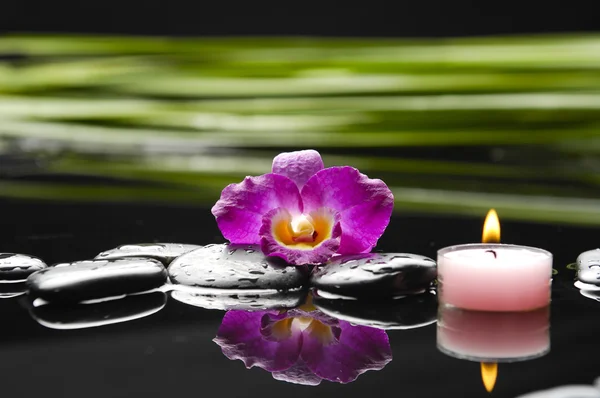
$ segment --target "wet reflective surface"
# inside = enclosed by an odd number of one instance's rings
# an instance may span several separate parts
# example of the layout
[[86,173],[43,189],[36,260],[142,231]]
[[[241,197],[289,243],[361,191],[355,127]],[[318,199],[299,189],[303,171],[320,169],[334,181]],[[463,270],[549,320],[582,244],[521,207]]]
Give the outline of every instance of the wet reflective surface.
[[[5,375],[2,392],[20,392],[35,374],[36,383],[28,390],[65,397],[78,397],[84,390],[89,397],[163,396],[193,392],[230,397],[257,395],[268,397],[343,394],[354,398],[370,394],[375,390],[402,391],[402,396],[423,397],[452,395],[487,397],[481,378],[479,363],[446,355],[438,349],[439,337],[435,297],[409,296],[391,301],[371,302],[341,300],[334,295],[315,296],[311,307],[290,310],[306,301],[301,291],[294,295],[258,297],[206,295],[186,291],[158,292],[111,301],[73,305],[33,304],[27,295],[0,300],[3,327],[0,331],[0,369]],[[5,251],[33,254],[51,264],[92,258],[104,250],[130,242],[222,242],[207,209],[187,207],[104,205],[2,201],[0,205],[9,211],[6,222],[21,226],[16,230],[0,230]],[[536,391],[564,385],[585,385],[588,392],[600,373],[599,319],[600,303],[583,295],[574,285],[577,270],[566,268],[580,253],[597,247],[597,229],[510,222],[503,222],[504,241],[535,246],[552,251],[555,257],[552,306],[541,318],[550,322],[549,342],[551,350],[538,358],[520,362],[499,364],[497,381],[492,396],[515,397]],[[394,216],[377,250],[416,253],[432,258],[440,247],[478,240],[482,218],[415,216]],[[270,314],[263,323],[242,322],[250,334],[270,331],[271,342],[295,342],[284,366],[268,367],[265,355],[251,354],[257,366],[248,370],[239,359],[248,358],[248,352],[223,351],[223,346],[234,347],[235,327],[225,340],[223,321],[250,306],[261,311],[248,313],[257,318]],[[344,381],[356,378],[347,386],[338,383],[335,362],[320,370],[316,365],[325,361],[309,362],[332,341],[346,341],[354,327],[389,338],[389,353],[384,349],[360,351],[353,342],[354,359],[341,361],[356,367],[346,368]],[[309,336],[300,346],[284,332],[291,326]],[[297,386],[299,380],[317,387]],[[276,310],[279,299],[287,310]],[[348,358],[329,353],[326,358]],[[198,222],[207,227],[198,231]],[[91,231],[88,225],[100,225]]]
[[[550,390],[554,396],[597,395],[600,372],[600,289],[595,261],[580,263],[577,283],[577,255],[599,247],[600,225],[600,94],[599,35],[563,35],[559,36],[416,40],[203,38],[195,39],[5,36],[0,41],[0,251],[36,256],[54,268],[46,272],[66,276],[77,261],[114,260],[114,256],[150,256],[154,273],[132,274],[129,265],[118,272],[83,271],[74,283],[45,289],[49,302],[25,294],[24,270],[0,263],[0,371],[2,396],[97,397],[300,397],[313,396],[359,398],[375,394],[406,397],[482,397],[495,377],[493,396],[513,398]],[[492,316],[439,310],[435,293],[429,292],[432,263],[412,263],[415,257],[372,269],[370,283],[355,284],[352,264],[321,285],[311,300],[303,286],[309,275],[264,262],[249,247],[232,252],[217,245],[210,261],[173,260],[193,246],[225,243],[209,211],[225,185],[267,172],[277,153],[305,148],[319,149],[326,166],[351,165],[372,178],[382,178],[395,195],[394,216],[375,251],[434,257],[441,247],[480,241],[483,218],[490,207],[497,208],[502,224],[502,242],[544,248],[554,254],[552,302],[549,312]],[[57,301],[54,290],[70,290],[76,294]],[[175,285],[162,286],[169,266]],[[125,284],[121,271],[132,277]]]

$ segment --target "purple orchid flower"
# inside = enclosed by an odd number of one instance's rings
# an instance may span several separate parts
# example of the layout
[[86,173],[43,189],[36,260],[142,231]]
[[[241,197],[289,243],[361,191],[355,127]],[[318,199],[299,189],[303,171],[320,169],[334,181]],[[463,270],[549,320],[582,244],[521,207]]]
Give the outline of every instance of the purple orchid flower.
[[392,359],[391,347],[385,331],[365,326],[354,326],[347,322],[330,317],[313,308],[309,303],[299,308],[285,312],[269,311],[250,312],[241,310],[231,310],[226,313],[214,341],[221,347],[224,355],[231,360],[241,359],[248,368],[256,366],[271,372],[275,379],[297,384],[318,385],[323,379],[335,382],[346,383],[352,382],[361,374],[369,370],[382,370]]
[[260,244],[264,255],[280,257],[292,265],[323,264],[335,254],[354,254],[368,252],[374,247],[388,225],[393,208],[393,194],[384,182],[378,179],[370,179],[355,168],[347,166],[324,168],[320,154],[314,149],[280,154],[274,158],[271,173],[255,177],[247,177],[240,183],[227,186],[212,209],[218,225],[225,238],[234,244]]

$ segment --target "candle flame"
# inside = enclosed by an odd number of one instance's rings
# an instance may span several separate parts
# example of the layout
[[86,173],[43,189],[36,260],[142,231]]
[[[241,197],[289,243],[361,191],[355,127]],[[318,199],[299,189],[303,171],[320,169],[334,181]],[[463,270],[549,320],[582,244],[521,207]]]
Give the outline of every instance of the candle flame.
[[491,363],[481,362],[481,372],[482,380],[487,392],[491,392],[494,388],[496,381],[498,373],[498,363]]
[[494,209],[490,209],[486,217],[484,224],[482,236],[482,243],[500,243],[500,224],[498,216]]
[[[494,209],[490,209],[486,217],[484,224],[482,236],[482,243],[499,243],[501,234],[499,218],[495,210]],[[482,380],[487,392],[491,392],[494,388],[496,382],[498,371],[498,363],[489,363],[481,362],[481,374]]]

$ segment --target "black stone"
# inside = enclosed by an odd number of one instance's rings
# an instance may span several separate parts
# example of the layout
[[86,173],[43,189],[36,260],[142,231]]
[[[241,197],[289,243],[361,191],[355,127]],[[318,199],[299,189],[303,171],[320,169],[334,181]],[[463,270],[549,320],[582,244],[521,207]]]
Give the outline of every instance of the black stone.
[[305,290],[301,290],[284,292],[276,292],[269,294],[238,294],[236,295],[196,293],[176,290],[171,292],[172,298],[186,304],[207,309],[222,310],[246,310],[250,311],[274,309],[285,309],[294,308],[304,303],[307,293]]
[[364,254],[342,256],[319,268],[315,269],[311,278],[311,285],[319,289],[340,295],[355,297],[390,297],[401,295],[422,293],[427,290],[437,275],[437,267],[434,260],[420,255],[401,253],[370,253]]
[[170,278],[173,284],[199,288],[211,288],[237,290],[274,290],[281,291],[297,289],[305,285],[308,279],[307,268],[291,266],[277,258],[265,257],[257,246],[219,244],[221,245],[209,245],[185,254],[173,261],[168,269]]
[[26,280],[28,276],[35,272],[47,267],[47,265],[39,258],[27,255],[11,253],[0,253],[0,283],[5,282],[21,282]]
[[82,329],[125,322],[145,317],[156,313],[165,306],[167,299],[167,294],[158,291],[149,293],[128,296],[121,299],[85,304],[81,303],[61,305],[53,303],[35,306],[30,302],[29,309],[30,315],[41,325],[54,329]]
[[333,317],[358,325],[363,325],[383,329],[410,329],[422,327],[435,323],[437,315],[437,298],[435,294],[429,292],[421,294],[407,296],[396,299],[388,299],[380,301],[338,299],[324,293],[323,297],[316,290],[313,294],[313,304],[324,313]]
[[162,262],[165,266],[171,263],[173,260],[181,255],[193,250],[200,248],[202,246],[187,244],[165,243],[148,243],[146,244],[131,244],[118,246],[118,247],[101,253],[96,256],[95,259],[101,259],[105,260],[112,259],[132,257],[145,257],[157,259]]
[[596,249],[581,253],[577,259],[577,277],[582,283],[598,286],[600,286],[600,249]]
[[74,302],[112,297],[133,293],[148,291],[161,286],[167,281],[167,273],[162,263],[157,260],[145,258],[129,258],[125,259],[105,260],[91,260],[78,262],[45,269],[30,276],[26,281],[30,296],[43,299],[52,302],[60,301],[65,302]]

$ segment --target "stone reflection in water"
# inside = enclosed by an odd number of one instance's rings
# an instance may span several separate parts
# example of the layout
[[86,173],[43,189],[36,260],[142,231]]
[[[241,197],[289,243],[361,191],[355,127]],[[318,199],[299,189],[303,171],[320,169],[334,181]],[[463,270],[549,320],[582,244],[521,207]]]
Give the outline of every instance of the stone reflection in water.
[[587,298],[600,302],[600,290],[591,290],[581,289],[580,292],[580,294]]
[[28,302],[30,315],[39,323],[48,328],[65,330],[70,329],[79,329],[95,327],[125,322],[149,316],[161,310],[166,305],[167,297],[165,293],[158,291],[150,293],[128,296],[124,298],[93,303],[59,304],[45,303],[37,306],[35,302]]
[[318,385],[323,380],[342,383],[352,382],[361,374],[369,370],[381,370],[393,359],[388,337],[385,331],[365,326],[355,326],[345,321],[333,318],[319,311],[308,302],[296,309],[285,311],[258,311],[254,312],[233,310],[226,313],[214,341],[221,347],[225,356],[232,360],[241,359],[248,368],[256,366],[272,373],[275,379],[292,383],[308,385]]
[[567,385],[533,392],[518,396],[517,398],[600,398],[600,378],[596,378],[594,385]]
[[431,285],[437,275],[437,267],[435,261],[423,256],[405,253],[366,253],[368,254],[347,255],[336,258],[326,265],[315,270],[312,275],[311,280],[312,286],[324,291],[341,295],[356,297],[391,297],[400,295],[424,293]]
[[479,362],[510,362],[523,361],[539,357],[548,353],[550,349],[549,307],[542,308],[534,311],[516,312],[486,312],[462,310],[454,307],[440,306],[438,314],[437,339],[437,348],[445,354],[458,358]]
[[402,330],[423,327],[435,323],[437,315],[437,296],[430,292],[393,299],[382,300],[375,303],[371,300],[356,300],[340,298],[322,291],[315,291],[313,302],[317,308],[326,314],[356,325],[363,325],[383,329],[395,329]]
[[47,266],[41,259],[28,255],[12,253],[0,253],[0,283],[11,283],[22,282],[26,280],[28,276],[35,272],[46,268]]
[[240,292],[236,294],[230,294],[216,290],[211,293],[207,291],[202,292],[184,291],[180,291],[176,290],[171,292],[172,298],[185,304],[207,309],[222,310],[258,310],[294,308],[303,303],[305,300],[307,292],[303,290],[284,292],[267,292],[260,294],[244,294]]
[[174,259],[186,253],[201,247],[201,246],[189,244],[167,243],[144,243],[140,244],[132,244],[122,245],[110,250],[105,251],[97,255],[95,259],[105,260],[112,259],[132,257],[145,257],[157,259],[165,265],[169,265]]
[[6,299],[20,296],[26,293],[27,289],[25,282],[19,282],[15,283],[0,283],[0,299]]

